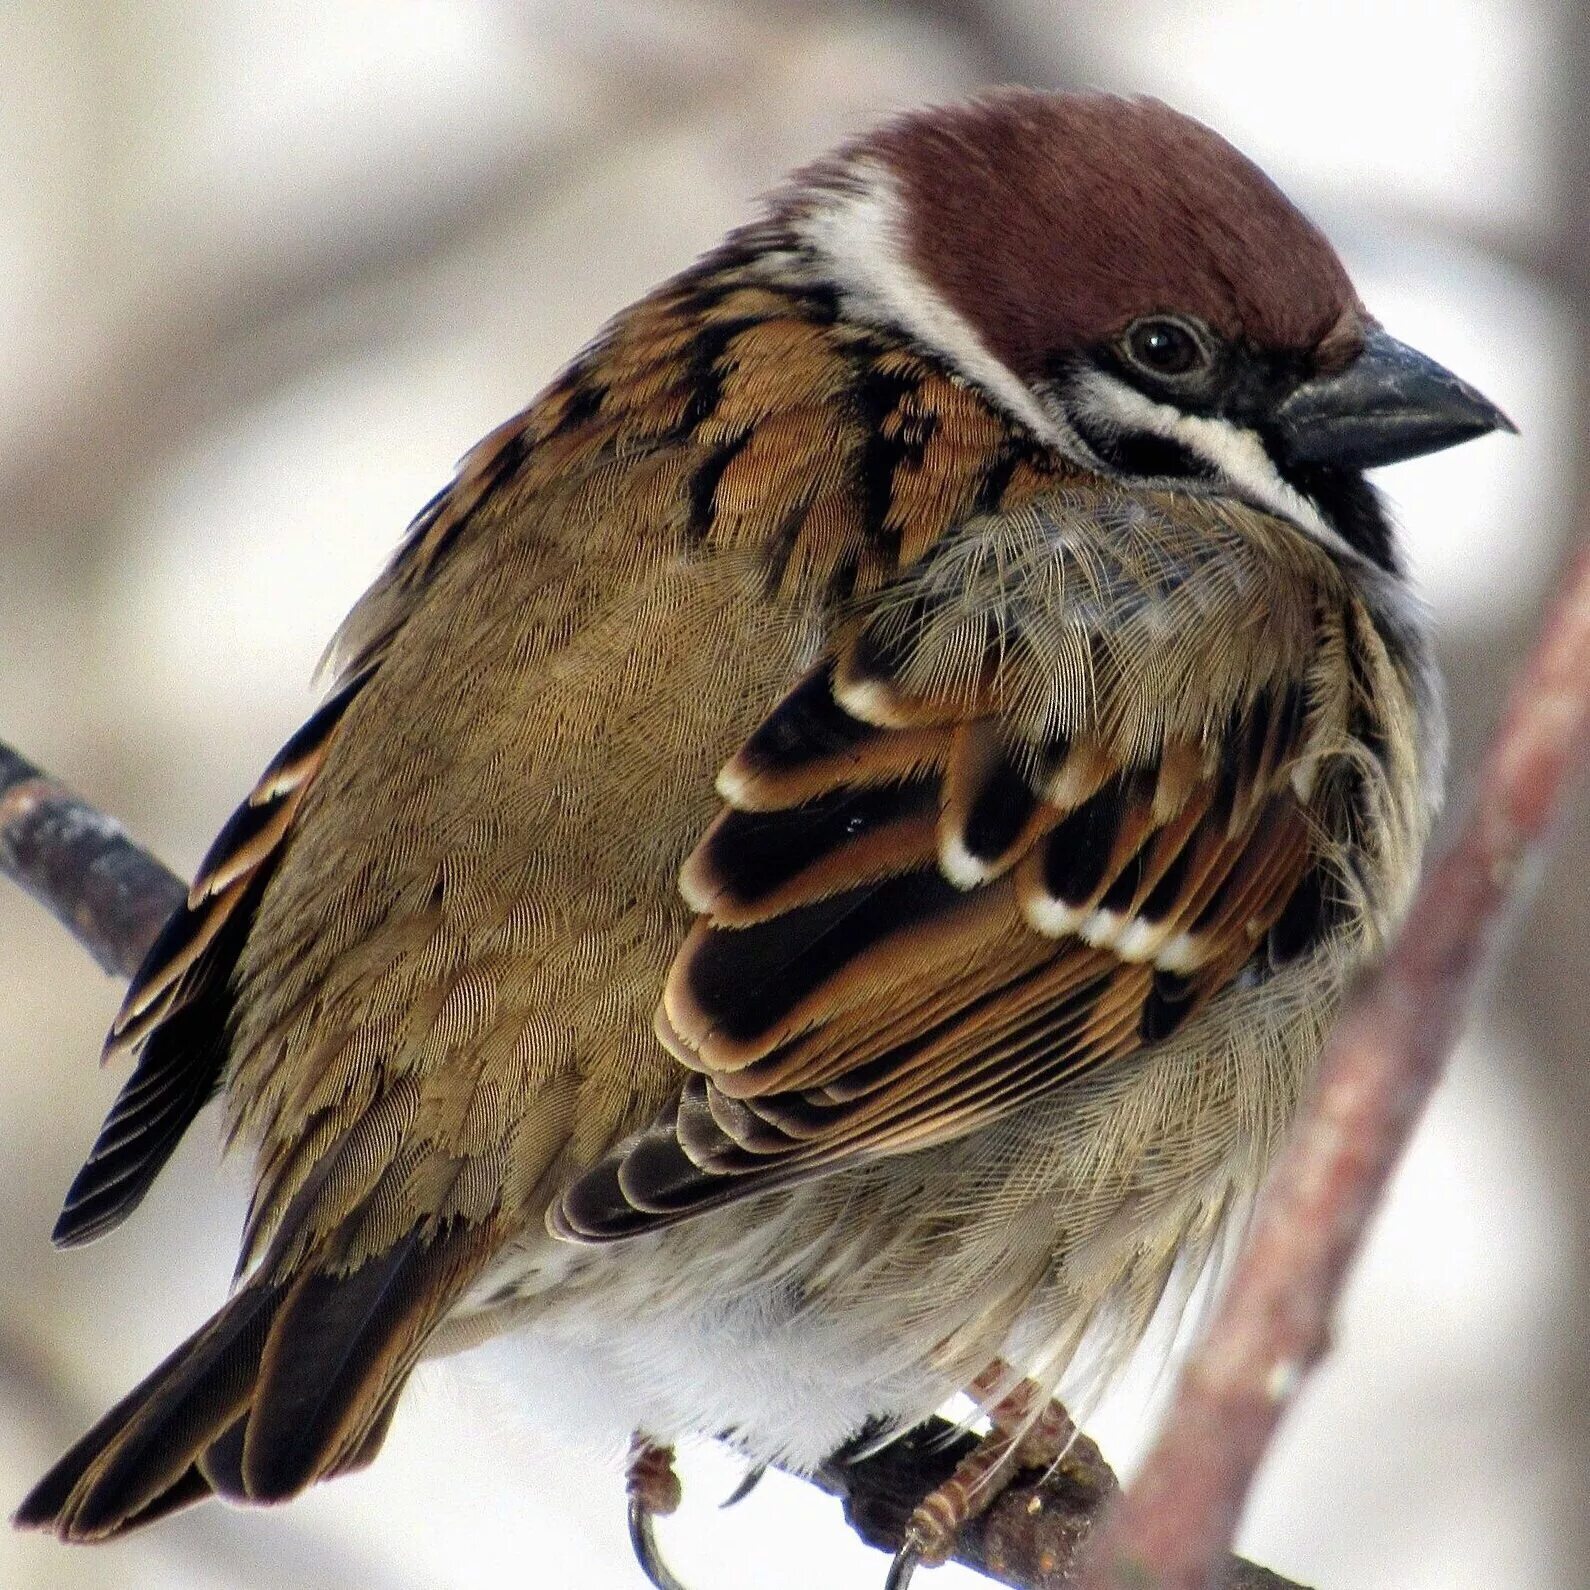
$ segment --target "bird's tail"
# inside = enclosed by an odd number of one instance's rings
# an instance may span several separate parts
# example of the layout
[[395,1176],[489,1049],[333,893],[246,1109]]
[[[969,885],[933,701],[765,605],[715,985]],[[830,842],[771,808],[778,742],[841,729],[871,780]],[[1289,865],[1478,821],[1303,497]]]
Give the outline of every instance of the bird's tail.
[[50,1530],[66,1541],[97,1541],[146,1524],[213,1494],[243,1503],[268,1504],[288,1499],[316,1481],[360,1468],[372,1460],[384,1439],[399,1393],[432,1332],[480,1262],[481,1228],[458,1223],[428,1234],[417,1231],[345,1272],[312,1267],[277,1277],[255,1277],[69,1450],[37,1484],[14,1514],[18,1526]]

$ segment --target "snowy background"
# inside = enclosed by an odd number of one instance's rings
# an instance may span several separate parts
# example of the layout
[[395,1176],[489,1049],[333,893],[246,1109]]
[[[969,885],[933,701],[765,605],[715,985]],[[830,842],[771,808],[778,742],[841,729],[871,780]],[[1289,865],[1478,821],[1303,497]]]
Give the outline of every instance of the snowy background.
[[[1578,447],[1590,296],[1590,36],[1577,8],[1516,0],[1310,0],[832,3],[714,0],[0,0],[0,735],[114,813],[176,868],[189,869],[257,771],[315,702],[310,673],[329,632],[461,452],[531,395],[610,313],[714,241],[780,173],[882,112],[1004,81],[1151,91],[1215,124],[1261,162],[1332,234],[1385,325],[1481,386],[1524,431],[1387,472],[1421,582],[1439,616],[1456,714],[1455,773],[1460,788],[1563,551],[1586,469]],[[1338,1349],[1287,1427],[1241,1532],[1244,1551],[1322,1590],[1567,1590],[1590,1581],[1590,1220],[1589,820],[1579,814],[1515,952],[1404,1167],[1342,1317]],[[230,1274],[243,1198],[238,1165],[216,1172],[216,1128],[206,1115],[138,1217],[103,1245],[55,1255],[46,1240],[60,1197],[117,1085],[92,1063],[119,993],[32,903],[0,887],[0,1503],[7,1509],[62,1447],[217,1304]],[[554,1449],[469,1360],[421,1372],[377,1466],[270,1515],[206,1506],[119,1545],[83,1553],[0,1530],[0,1583],[23,1590],[110,1587],[633,1587],[616,1454]],[[659,1533],[691,1590],[879,1585],[885,1562],[848,1535],[832,1502],[776,1476],[733,1513],[715,1510],[739,1469],[707,1448],[685,1454],[686,1505]],[[1150,1418],[1155,1366],[1148,1362],[1093,1423],[1109,1456],[1128,1471]],[[922,1581],[934,1590],[975,1582],[949,1568]]]

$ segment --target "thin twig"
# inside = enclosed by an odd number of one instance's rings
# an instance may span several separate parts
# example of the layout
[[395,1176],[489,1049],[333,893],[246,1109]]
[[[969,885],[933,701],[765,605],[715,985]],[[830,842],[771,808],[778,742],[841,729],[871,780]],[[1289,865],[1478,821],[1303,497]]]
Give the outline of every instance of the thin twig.
[[1381,968],[1358,991],[1329,1043],[1310,1101],[1270,1181],[1252,1232],[1206,1337],[1185,1367],[1157,1443],[1131,1491],[1112,1509],[1082,1581],[1087,1590],[1205,1590],[1230,1544],[1255,1473],[1282,1415],[1328,1344],[1330,1321],[1350,1263],[1446,1062],[1475,993],[1492,965],[1511,910],[1524,894],[1590,739],[1590,544],[1587,537],[1569,571],[1564,593],[1522,673],[1482,771],[1472,810],[1418,893],[1404,930]]
[[0,868],[63,922],[106,972],[130,978],[159,929],[182,901],[187,889],[177,877],[127,836],[118,824],[50,778],[9,747],[0,742]]

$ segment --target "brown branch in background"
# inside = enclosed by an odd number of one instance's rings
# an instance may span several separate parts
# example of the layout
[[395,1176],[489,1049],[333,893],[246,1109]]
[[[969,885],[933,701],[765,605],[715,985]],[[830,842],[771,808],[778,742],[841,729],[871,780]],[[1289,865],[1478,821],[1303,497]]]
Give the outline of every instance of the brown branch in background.
[[[163,923],[187,892],[180,879],[109,819],[0,742],[0,873],[8,874],[51,911],[105,969],[129,977]],[[1021,1476],[990,1509],[966,1528],[952,1559],[1013,1590],[1060,1590],[1074,1583],[1078,1549],[1114,1488],[1086,1489],[1059,1472]],[[833,1458],[812,1481],[842,1502],[847,1518],[864,1541],[892,1553],[917,1502],[949,1476],[976,1438],[935,1419],[894,1444],[859,1459]],[[1232,1558],[1224,1566],[1223,1590],[1301,1590],[1293,1583],[1251,1563]],[[0,1372],[4,1369],[5,1343],[0,1340]]]
[[1590,539],[1587,535],[1568,574],[1565,591],[1522,673],[1482,770],[1472,810],[1418,892],[1405,928],[1381,968],[1360,987],[1332,1036],[1309,1102],[1269,1183],[1251,1233],[1208,1332],[1182,1372],[1165,1424],[1140,1476],[1102,1528],[1081,1583],[1090,1590],[1206,1590],[1229,1546],[1259,1463],[1306,1373],[1324,1354],[1337,1298],[1388,1180],[1447,1061],[1477,987],[1493,964],[1508,917],[1541,862],[1543,845],[1590,741]]

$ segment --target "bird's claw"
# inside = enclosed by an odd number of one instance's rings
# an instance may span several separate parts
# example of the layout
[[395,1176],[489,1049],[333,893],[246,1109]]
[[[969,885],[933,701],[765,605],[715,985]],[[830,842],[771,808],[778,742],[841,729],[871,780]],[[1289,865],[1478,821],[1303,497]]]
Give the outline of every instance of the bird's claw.
[[755,1489],[766,1474],[766,1464],[756,1464],[749,1469],[730,1494],[720,1505],[720,1510],[730,1509],[746,1499]]
[[655,1518],[676,1510],[681,1498],[681,1488],[673,1467],[672,1448],[655,1444],[638,1432],[632,1439],[627,1463],[628,1529],[631,1545],[638,1564],[654,1590],[687,1590],[663,1559],[655,1537]]
[[906,1590],[914,1576],[916,1569],[922,1562],[922,1543],[914,1531],[908,1529],[904,1539],[892,1559],[884,1585],[884,1590]]
[[1058,1471],[1074,1484],[1100,1497],[1115,1488],[1116,1479],[1095,1443],[1081,1434],[1060,1402],[1045,1399],[1033,1382],[1016,1376],[1004,1361],[997,1361],[968,1388],[980,1400],[993,1393],[988,1412],[993,1428],[957,1465],[951,1476],[917,1503],[886,1577],[884,1590],[906,1590],[919,1566],[934,1567],[948,1560],[965,1526],[985,1511],[1022,1470]]
[[657,1590],[687,1590],[673,1573],[660,1553],[655,1537],[654,1524],[656,1515],[639,1496],[631,1496],[628,1507],[628,1522],[630,1542],[638,1564],[649,1582]]

